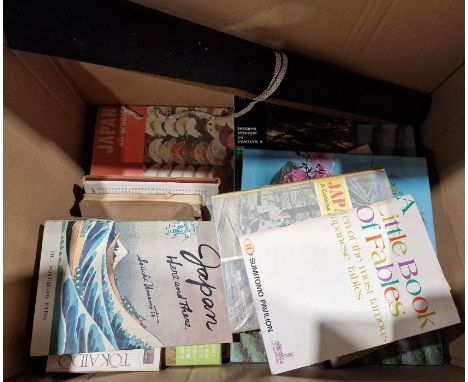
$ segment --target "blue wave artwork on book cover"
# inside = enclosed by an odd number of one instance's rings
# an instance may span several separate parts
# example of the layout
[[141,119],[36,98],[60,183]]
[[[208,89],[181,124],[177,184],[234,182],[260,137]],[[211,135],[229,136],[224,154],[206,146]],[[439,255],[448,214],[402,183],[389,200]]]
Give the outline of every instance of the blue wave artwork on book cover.
[[425,158],[413,157],[368,155],[355,154],[302,152],[250,149],[244,148],[243,152],[242,181],[241,189],[244,190],[256,188],[271,184],[287,183],[321,177],[374,169],[384,168],[391,183],[394,196],[409,194],[413,195],[420,211],[434,249],[436,248],[429,180]]
[[127,252],[120,241],[115,229],[115,224],[110,221],[88,221],[82,226],[77,222],[64,222],[65,235],[65,256],[60,259],[57,277],[64,282],[57,282],[56,299],[60,296],[61,304],[55,304],[50,354],[68,354],[82,352],[100,352],[112,349],[132,349],[156,347],[163,345],[154,335],[151,341],[144,340],[148,335],[140,316],[129,300],[118,292],[114,269]]
[[44,228],[31,350],[32,355],[53,355],[138,349],[150,349],[170,346],[229,342],[232,338],[229,327],[223,284],[220,258],[218,252],[214,224],[210,222],[176,221],[168,222],[118,222],[106,220],[79,220],[75,221],[48,221]]

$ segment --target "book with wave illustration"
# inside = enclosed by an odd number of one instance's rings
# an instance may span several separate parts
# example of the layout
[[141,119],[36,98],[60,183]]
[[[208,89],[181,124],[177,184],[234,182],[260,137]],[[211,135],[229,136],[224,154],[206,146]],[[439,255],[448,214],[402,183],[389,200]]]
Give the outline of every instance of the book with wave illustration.
[[213,209],[222,264],[222,268],[231,329],[235,333],[259,329],[259,325],[255,313],[252,296],[249,289],[247,276],[241,255],[241,250],[236,238],[242,235],[280,226],[284,226],[299,221],[328,214],[338,210],[348,209],[373,202],[387,199],[392,197],[391,186],[383,169],[366,171],[290,184],[278,185],[243,191],[217,195],[212,198]]
[[118,222],[106,220],[79,220],[75,221],[49,221],[45,224],[40,263],[31,350],[31,355],[66,354],[136,349],[149,349],[169,346],[231,342],[232,336],[229,327],[216,237],[213,222],[178,221],[168,222]]

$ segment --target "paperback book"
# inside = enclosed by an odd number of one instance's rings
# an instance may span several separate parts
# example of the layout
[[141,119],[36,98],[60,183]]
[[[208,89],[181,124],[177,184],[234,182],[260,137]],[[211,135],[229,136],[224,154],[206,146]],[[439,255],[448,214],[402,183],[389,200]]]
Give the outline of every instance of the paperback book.
[[345,209],[387,199],[392,197],[391,187],[384,170],[372,170],[363,172],[334,177],[315,179],[303,182],[272,186],[251,190],[217,195],[212,199],[217,235],[220,251],[225,288],[231,329],[234,333],[259,329],[254,309],[252,296],[248,287],[248,280],[237,239],[241,235],[288,224]]
[[460,319],[441,268],[413,197],[407,194],[400,197],[284,226],[240,236],[239,240],[271,371],[276,374],[434,330],[458,323]]
[[84,353],[57,355],[49,355],[47,361],[46,372],[73,373],[115,372],[138,371],[160,371],[161,349],[135,349],[133,350],[106,352]]
[[164,349],[165,355],[165,366],[206,366],[221,365],[222,361],[221,354],[221,344],[206,344],[202,345],[195,345],[171,347]]
[[31,350],[31,356],[55,355],[137,349],[151,349],[169,346],[231,342],[232,337],[229,326],[218,249],[213,222],[176,221],[168,222],[119,222],[107,220],[79,220],[75,221],[49,221],[45,224],[41,254]]
[[221,178],[223,187],[227,189],[232,186],[234,142],[233,121],[218,121],[193,115],[174,118],[175,113],[190,111],[204,111],[217,116],[230,114],[233,109],[223,108],[174,107],[166,106],[115,106],[101,106],[98,110],[91,168],[91,175],[119,175],[165,177],[202,177]]
[[242,180],[242,190],[256,188],[271,184],[288,183],[310,179],[372,169],[384,168],[390,181],[394,197],[412,193],[416,200],[424,222],[434,248],[436,248],[430,188],[426,162],[426,158],[413,157],[370,155],[330,153],[281,151],[266,150],[244,149]]

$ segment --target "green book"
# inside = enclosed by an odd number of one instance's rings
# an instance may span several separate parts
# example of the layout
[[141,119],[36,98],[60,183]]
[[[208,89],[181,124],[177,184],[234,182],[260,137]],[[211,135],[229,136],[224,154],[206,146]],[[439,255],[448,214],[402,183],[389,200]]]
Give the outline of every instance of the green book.
[[186,366],[209,365],[221,365],[222,361],[221,356],[221,344],[206,344],[200,345],[181,346],[166,348],[165,361],[166,366]]

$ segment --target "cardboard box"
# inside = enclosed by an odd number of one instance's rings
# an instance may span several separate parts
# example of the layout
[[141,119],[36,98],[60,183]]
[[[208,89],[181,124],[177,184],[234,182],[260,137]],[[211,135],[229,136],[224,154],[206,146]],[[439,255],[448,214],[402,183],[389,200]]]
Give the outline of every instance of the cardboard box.
[[[461,139],[464,135],[464,3],[460,0],[437,2],[412,1],[390,2],[332,2],[328,1],[252,2],[247,0],[229,1],[139,0],[144,4],[271,47],[288,49],[328,61],[376,78],[432,94],[433,102],[429,116],[419,130],[420,151],[429,159],[438,255],[461,315],[464,320],[464,144]],[[30,307],[34,302],[34,270],[41,224],[47,219],[67,219],[74,201],[73,184],[80,185],[88,152],[86,144],[88,111],[97,104],[160,104],[228,107],[232,105],[232,95],[220,88],[215,89],[140,73],[12,50],[4,46],[4,347],[4,379],[29,372]],[[464,379],[464,327],[460,325],[446,329],[443,334],[453,364],[442,367],[379,367],[327,370],[311,367],[288,374],[284,380],[368,380],[377,376],[382,380],[437,380],[456,381]],[[156,376],[161,380],[253,380],[270,377],[267,365],[225,365],[219,368],[165,369]],[[129,373],[112,376],[115,381],[129,381],[136,375]],[[138,374],[140,380],[153,380],[155,374]],[[108,375],[95,375],[90,380],[107,380]],[[23,374],[24,381],[32,379],[33,374]]]

